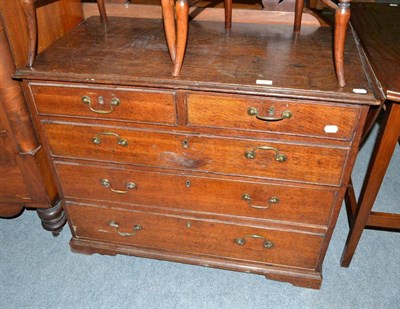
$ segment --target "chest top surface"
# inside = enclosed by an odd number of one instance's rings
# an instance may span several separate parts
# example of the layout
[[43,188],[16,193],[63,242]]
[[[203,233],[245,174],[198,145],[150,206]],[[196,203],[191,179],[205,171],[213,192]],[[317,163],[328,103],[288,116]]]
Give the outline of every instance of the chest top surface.
[[[325,27],[303,27],[300,34],[294,34],[292,26],[278,25],[235,24],[230,32],[225,31],[223,23],[191,21],[189,38],[183,68],[179,77],[171,77],[172,64],[168,52],[161,20],[125,18],[118,17],[110,18],[107,30],[100,22],[98,17],[92,17],[82,23],[39,55],[32,69],[22,69],[15,74],[17,78],[93,84],[103,84],[211,91],[311,99],[335,102],[363,104],[379,104],[374,93],[374,87],[364,69],[363,62],[352,34],[348,32],[345,51],[345,72],[347,80],[346,87],[340,88],[336,80],[332,57],[332,29]],[[353,89],[361,89],[362,93],[355,93]]]

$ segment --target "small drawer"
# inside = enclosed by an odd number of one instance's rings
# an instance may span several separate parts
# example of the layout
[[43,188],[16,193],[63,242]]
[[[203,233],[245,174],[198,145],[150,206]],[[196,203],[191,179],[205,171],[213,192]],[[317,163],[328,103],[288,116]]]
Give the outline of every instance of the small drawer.
[[106,119],[118,121],[128,121],[174,125],[176,121],[175,92],[123,88],[101,87],[82,87],[63,85],[52,85],[30,84],[30,88],[34,99],[38,115],[76,117],[87,118]]
[[323,137],[342,140],[351,140],[354,134],[357,121],[360,112],[360,108],[355,106],[335,105],[308,103],[301,103],[284,100],[278,100],[255,97],[212,95],[192,93],[187,95],[188,126],[235,129],[258,132],[263,132],[307,136]]
[[253,261],[275,265],[283,265],[314,269],[316,265],[323,239],[323,235],[254,227],[236,225],[214,220],[205,220],[185,217],[177,215],[166,215],[103,208],[86,205],[67,203],[68,216],[76,238],[89,239],[112,243],[117,243],[145,248],[149,248],[174,252],[183,252],[201,255],[216,256],[245,261]]
[[53,155],[102,161],[108,161],[146,166],[192,170],[222,174],[232,174],[253,177],[339,185],[348,149],[323,146],[296,144],[287,144],[274,141],[261,141],[206,137],[191,135],[163,133],[150,131],[130,130],[107,127],[89,126],[54,123],[44,123],[45,132]]
[[306,224],[327,226],[335,196],[335,190],[323,187],[317,189],[300,186],[284,186],[271,183],[260,183],[187,175],[177,175],[169,173],[132,170],[127,170],[123,168],[108,168],[70,163],[57,162],[56,166],[65,198],[76,198],[147,205],[226,215],[231,216],[255,218],[263,220],[284,221],[299,224]]

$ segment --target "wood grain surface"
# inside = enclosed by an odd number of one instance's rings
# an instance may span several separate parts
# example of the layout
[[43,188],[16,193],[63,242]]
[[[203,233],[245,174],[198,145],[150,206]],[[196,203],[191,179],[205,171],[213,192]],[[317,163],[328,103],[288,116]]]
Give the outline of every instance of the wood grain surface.
[[352,12],[351,23],[364,47],[369,60],[373,67],[375,73],[385,91],[388,98],[395,101],[400,102],[400,10],[400,6],[394,6],[387,3],[355,3],[352,7]]
[[[74,29],[71,34],[59,40],[36,59],[35,70],[20,70],[16,76],[20,78],[34,78],[60,81],[87,82],[148,86],[157,86],[161,84],[166,88],[205,89],[227,91],[237,93],[257,93],[265,95],[288,96],[352,103],[378,104],[363,67],[354,40],[349,32],[346,47],[347,85],[344,89],[338,86],[332,59],[332,34],[330,28],[320,27],[304,27],[299,35],[294,34],[291,26],[271,25],[237,24],[229,33],[225,32],[223,23],[213,22],[191,22],[188,46],[183,67],[179,78],[171,77],[171,66],[161,20],[124,18],[110,18],[108,30],[101,26],[99,18],[93,17]],[[257,80],[273,81],[271,86],[257,84]],[[352,89],[363,89],[368,93],[362,94],[354,93]]]

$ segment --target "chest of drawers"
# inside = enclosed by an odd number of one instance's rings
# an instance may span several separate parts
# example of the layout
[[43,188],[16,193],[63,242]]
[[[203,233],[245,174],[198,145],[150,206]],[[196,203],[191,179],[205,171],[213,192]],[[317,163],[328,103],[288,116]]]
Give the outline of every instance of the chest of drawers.
[[[313,288],[320,287],[322,262],[335,224],[352,167],[369,105],[378,104],[372,86],[361,62],[354,42],[350,45],[349,61],[353,66],[349,76],[348,87],[362,87],[368,94],[355,94],[349,89],[338,92],[334,73],[329,70],[322,83],[319,73],[309,67],[311,59],[295,55],[306,48],[317,51],[315,44],[329,47],[329,29],[317,30],[303,38],[294,49],[285,26],[263,28],[237,24],[237,31],[224,38],[238,44],[246,41],[251,47],[242,59],[243,66],[232,60],[230,47],[224,49],[219,30],[224,25],[194,23],[192,38],[203,47],[198,54],[188,49],[185,69],[178,80],[169,76],[169,62],[156,55],[168,52],[162,45],[163,33],[160,21],[114,18],[106,36],[96,19],[90,19],[38,56],[34,69],[16,73],[24,82],[24,87],[40,138],[52,163],[72,233],[71,248],[76,252],[134,255],[261,274],[269,278]],[[282,71],[262,65],[261,59],[273,67],[270,57],[274,49],[267,49],[259,40],[274,37],[274,31],[284,36],[270,43],[289,53],[287,67],[302,67],[309,80],[305,89],[303,77],[297,80],[289,73],[284,73],[288,81],[283,83]],[[278,87],[256,86],[255,80],[268,74],[277,80]],[[208,58],[208,66],[200,65],[201,57]],[[326,69],[325,62],[320,62],[320,70]],[[94,56],[96,51],[102,53],[102,59]]]

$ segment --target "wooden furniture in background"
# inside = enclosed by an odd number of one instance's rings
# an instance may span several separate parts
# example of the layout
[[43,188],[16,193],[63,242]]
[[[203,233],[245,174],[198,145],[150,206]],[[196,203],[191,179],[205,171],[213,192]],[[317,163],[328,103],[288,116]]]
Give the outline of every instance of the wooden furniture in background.
[[[232,15],[236,23],[269,24],[276,24],[293,25],[294,12],[275,10],[276,11],[268,10],[254,9],[250,7],[233,2],[233,8],[238,7],[241,9],[233,9]],[[112,16],[138,18],[162,19],[162,10],[160,5],[112,3],[106,2],[106,10],[108,14]],[[197,21],[224,21],[224,14],[223,9],[216,7],[198,7],[205,3],[200,1],[197,6],[189,9],[190,20]],[[302,25],[311,26],[327,26],[323,21],[309,11],[306,11],[302,19]],[[98,9],[95,3],[84,3],[82,5],[85,18],[99,15]],[[140,2],[148,2],[144,0]]]
[[[39,6],[46,6],[50,3],[58,2],[61,0],[20,0],[22,4],[24,14],[27,25],[29,41],[27,66],[32,68],[38,49],[38,22],[36,10]],[[99,10],[102,22],[106,25],[107,23],[107,17],[106,13],[104,0],[97,0],[98,10]]]
[[[341,206],[357,151],[369,105],[379,105],[353,40],[348,40],[346,62],[350,67],[347,87],[339,88],[329,59],[331,30],[325,27],[304,28],[301,35],[293,36],[292,25],[268,25],[238,24],[229,36],[220,36],[225,27],[223,22],[191,22],[184,68],[179,77],[171,77],[161,20],[109,17],[109,27],[106,32],[97,17],[87,20],[37,56],[33,70],[21,69],[15,76],[23,80],[24,88],[36,127],[53,167],[73,236],[70,243],[73,251],[85,253],[127,254],[260,274],[275,280],[287,281],[300,286],[319,288],[323,261]],[[353,93],[353,88],[362,88],[366,94]]]
[[[25,208],[37,208],[44,228],[57,234],[64,224],[66,219],[59,202],[59,198],[47,159],[34,131],[30,116],[20,84],[11,78],[15,71],[15,65],[21,65],[26,63],[28,40],[23,26],[25,22],[21,6],[18,2],[6,1],[0,1],[0,8],[0,113],[0,217],[12,217],[17,215]],[[78,12],[72,9],[74,7],[73,2],[68,0],[68,5],[62,2],[63,8],[56,6],[49,6],[46,11],[39,11],[39,20],[41,31],[45,30],[40,41],[41,48],[45,47],[71,28],[77,16],[82,16],[82,11]],[[57,26],[56,32],[46,28],[47,20],[51,18],[52,24]],[[55,14],[61,10],[64,14],[62,18]]]
[[[46,48],[53,42],[75,27],[79,23],[83,20],[83,16],[81,0],[59,0],[48,3],[47,5],[39,6],[36,11],[38,27],[38,52]],[[26,65],[28,52],[29,40],[28,28],[21,0],[17,1],[0,1],[0,10],[3,17],[5,30],[7,34],[15,64],[18,68]]]
[[364,228],[370,228],[400,231],[400,214],[377,212],[371,212],[393,153],[400,136],[400,12],[400,6],[394,6],[389,4],[367,3],[358,3],[354,5],[351,23],[357,33],[366,54],[387,98],[385,105],[384,117],[364,182],[358,203],[356,201],[355,194],[352,186],[349,187],[346,200],[350,226],[350,230],[343,253],[341,263],[344,268],[349,266]]

